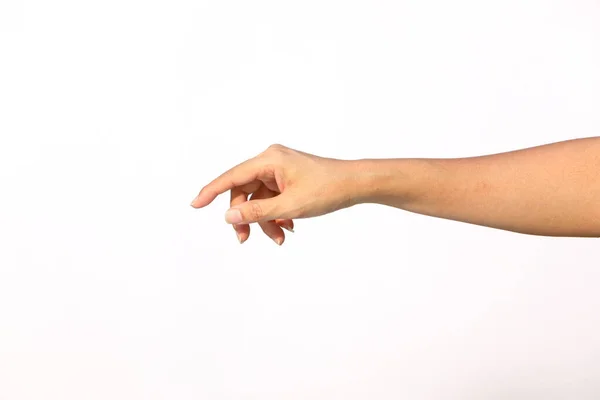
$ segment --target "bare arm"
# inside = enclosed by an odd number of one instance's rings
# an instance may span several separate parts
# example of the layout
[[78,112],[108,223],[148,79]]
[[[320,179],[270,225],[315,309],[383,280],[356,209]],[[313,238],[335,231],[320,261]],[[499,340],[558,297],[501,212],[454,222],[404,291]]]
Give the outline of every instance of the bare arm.
[[192,203],[193,208],[203,208],[224,192],[231,191],[231,208],[226,212],[225,221],[232,225],[241,243],[248,239],[251,224],[257,223],[265,234],[281,246],[285,237],[283,229],[293,230],[294,219],[314,217],[363,203],[377,203],[425,215],[527,234],[549,236],[600,237],[600,137],[570,140],[502,153],[466,158],[442,159],[423,158],[342,160],[317,156],[280,145],[273,145],[260,154],[228,170],[203,187]]
[[358,203],[367,202],[383,204],[426,215],[528,234],[550,236],[600,237],[600,137],[571,140],[503,153],[468,158],[446,159],[412,159],[358,160],[353,162],[358,191],[355,195]]

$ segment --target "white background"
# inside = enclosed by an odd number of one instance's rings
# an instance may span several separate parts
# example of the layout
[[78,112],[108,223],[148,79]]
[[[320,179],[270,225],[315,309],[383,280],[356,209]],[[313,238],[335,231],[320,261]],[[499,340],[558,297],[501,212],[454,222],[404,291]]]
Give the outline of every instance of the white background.
[[256,228],[243,246],[223,218],[229,195],[221,196],[205,210],[193,210],[188,204],[203,185],[225,170],[277,143],[324,156],[343,158],[476,156],[600,133],[600,4],[596,1],[210,1],[0,1],[0,400],[175,399],[596,399],[600,397],[600,243],[594,239],[534,237],[417,215],[381,206],[358,206],[315,219],[296,221],[296,232],[279,248]]

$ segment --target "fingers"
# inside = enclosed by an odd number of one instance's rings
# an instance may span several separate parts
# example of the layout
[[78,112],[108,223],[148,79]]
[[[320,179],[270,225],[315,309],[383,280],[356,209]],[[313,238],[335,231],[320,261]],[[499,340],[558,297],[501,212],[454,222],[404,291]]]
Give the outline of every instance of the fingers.
[[[231,191],[230,209],[226,212],[225,219],[234,229],[240,243],[244,243],[249,237],[251,223],[257,223],[265,233],[280,246],[286,238],[283,229],[293,232],[294,226],[292,219],[298,212],[293,206],[295,202],[287,199],[294,197],[290,194],[282,194],[284,185],[281,174],[275,167],[281,159],[269,156],[279,154],[274,151],[278,149],[272,146],[268,150],[251,159],[245,161],[228,170],[203,187],[191,204],[195,208],[202,208],[213,202],[215,198],[227,191]],[[248,195],[252,193],[252,198],[248,202]]]
[[191,206],[195,208],[199,208],[204,207],[209,204],[218,196],[223,193],[236,187],[242,186],[258,180],[259,176],[264,174],[264,167],[258,158],[253,158],[241,163],[222,174],[204,187],[202,189],[196,198],[192,201]]
[[[254,181],[247,184],[231,189],[231,199],[230,206],[233,207],[240,205],[247,201],[248,195],[258,190],[263,183],[259,181]],[[250,228],[249,224],[233,224],[233,227],[236,232],[237,237],[240,244],[244,243],[249,237],[250,232]]]
[[[278,195],[278,193],[270,190],[259,182],[253,182],[242,186],[231,189],[231,199],[230,203],[232,208],[242,205],[248,200],[248,195],[254,192],[251,199],[255,201],[263,199],[272,198]],[[265,234],[274,240],[278,244],[282,244],[286,237],[278,227],[293,232],[294,224],[292,219],[276,219],[271,221],[260,222],[259,225]],[[250,231],[250,227],[249,223],[232,224],[235,231],[239,242],[244,243],[249,237]]]
[[[276,224],[274,220],[260,220],[258,224],[264,233],[269,237],[277,244],[281,246],[285,239],[285,235],[283,231],[280,226]],[[271,199],[275,197],[277,193],[270,191],[266,186],[262,186],[251,196],[251,201],[264,201],[267,199]]]
[[288,230],[290,232],[294,233],[294,223],[292,219],[277,219],[276,218],[275,223],[284,229]]
[[[248,194],[243,189],[239,187],[231,189],[231,199],[230,203],[231,207],[239,205],[247,201]],[[250,226],[247,224],[234,224],[233,227],[236,232],[237,237],[240,244],[244,243],[248,239],[250,232]]]
[[269,221],[277,219],[288,219],[286,203],[287,203],[287,198],[285,194],[281,194],[274,197],[263,199],[258,199],[254,198],[237,206],[230,208],[225,214],[225,221],[230,224],[246,224]]
[[264,222],[260,222],[259,225],[264,233],[269,237],[277,244],[281,246],[285,240],[285,235],[282,229],[273,221],[266,221]]

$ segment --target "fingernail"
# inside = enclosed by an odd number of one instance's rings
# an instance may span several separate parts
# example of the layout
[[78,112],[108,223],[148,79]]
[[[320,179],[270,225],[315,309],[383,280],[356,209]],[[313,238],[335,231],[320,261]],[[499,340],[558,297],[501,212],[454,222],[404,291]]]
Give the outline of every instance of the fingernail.
[[190,206],[192,206],[193,208],[194,204],[198,198],[198,196],[196,196],[192,201],[190,204]]
[[294,229],[291,228],[287,226],[282,225],[281,227],[285,229],[290,232],[294,233]]
[[236,234],[238,240],[241,245],[243,242],[239,233],[237,231]]
[[241,212],[237,209],[229,209],[225,214],[225,219],[227,223],[234,224],[242,222],[242,217]]
[[283,241],[284,240],[280,237],[272,239],[274,240],[274,242],[280,246],[282,245]]

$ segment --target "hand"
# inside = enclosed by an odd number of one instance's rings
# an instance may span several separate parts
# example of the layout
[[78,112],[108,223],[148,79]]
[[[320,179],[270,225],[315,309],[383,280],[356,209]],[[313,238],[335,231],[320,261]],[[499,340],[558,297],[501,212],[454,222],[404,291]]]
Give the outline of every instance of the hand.
[[251,223],[258,223],[264,233],[281,246],[285,238],[282,228],[293,232],[293,219],[320,216],[353,205],[353,177],[350,169],[351,161],[320,157],[275,144],[260,154],[232,168],[205,186],[191,204],[195,208],[202,208],[211,203],[219,195],[231,189],[231,207],[225,214],[226,222],[233,225],[241,244],[249,238]]

